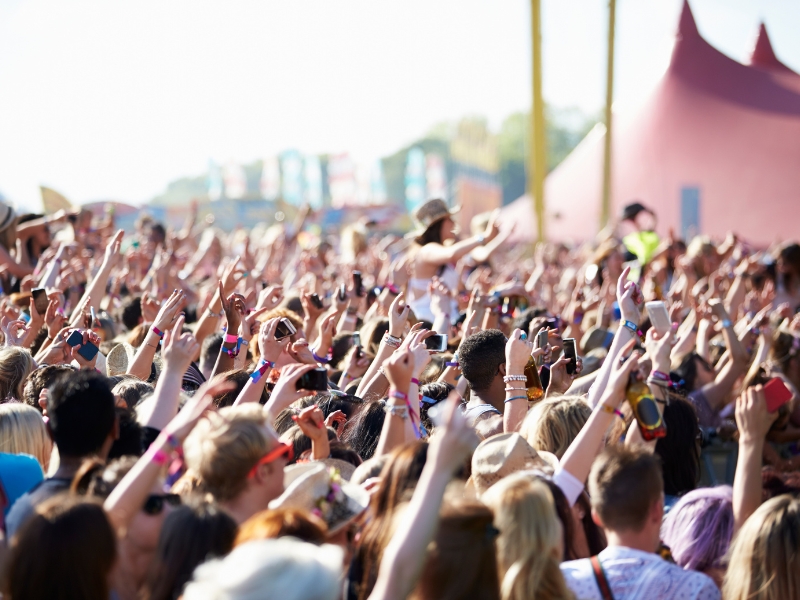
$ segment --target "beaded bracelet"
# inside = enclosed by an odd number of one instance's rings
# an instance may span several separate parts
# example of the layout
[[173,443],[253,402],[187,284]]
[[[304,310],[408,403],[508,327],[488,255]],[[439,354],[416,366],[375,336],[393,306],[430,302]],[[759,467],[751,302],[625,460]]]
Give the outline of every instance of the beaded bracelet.
[[503,378],[504,383],[507,383],[515,381],[527,381],[527,376],[523,375],[508,375],[503,377]]
[[509,398],[504,401],[504,403],[508,403],[516,400],[523,399],[527,400],[527,396],[525,396],[519,395],[521,396],[516,396]]
[[387,332],[384,336],[382,341],[387,345],[396,349],[400,347],[402,340],[393,336],[390,336]]
[[389,405],[384,408],[385,412],[391,416],[397,416],[403,419],[409,418],[409,410],[407,406],[397,405]]
[[519,388],[513,387],[506,387],[504,391],[507,392],[518,391],[525,390],[528,388],[523,387]]

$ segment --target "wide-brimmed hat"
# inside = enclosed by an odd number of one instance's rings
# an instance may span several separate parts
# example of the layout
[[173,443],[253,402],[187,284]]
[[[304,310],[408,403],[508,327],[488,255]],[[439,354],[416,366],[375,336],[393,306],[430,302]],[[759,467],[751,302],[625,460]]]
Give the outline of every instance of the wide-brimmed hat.
[[17,216],[15,210],[9,205],[4,202],[0,201],[0,232],[5,230],[15,222]]
[[335,534],[366,510],[369,504],[369,495],[364,489],[344,479],[338,469],[320,462],[288,466],[284,471],[285,492],[279,497],[268,504],[270,509],[293,508],[306,511],[319,517],[327,523],[329,535]]
[[559,464],[558,458],[550,452],[537,452],[519,433],[508,433],[493,436],[480,443],[473,454],[471,480],[477,492],[481,494],[503,478],[515,472],[531,469],[543,469],[549,472],[553,471]]
[[431,199],[416,209],[412,215],[416,226],[416,229],[408,233],[405,238],[414,238],[420,236],[430,227],[436,223],[455,214],[461,209],[458,205],[450,209],[442,199]]
[[580,344],[585,354],[597,348],[602,348],[609,349],[614,337],[614,332],[603,327],[595,326],[586,331],[582,338]]
[[126,373],[135,356],[135,349],[127,341],[114,346],[106,357],[106,372],[109,377],[121,375]]

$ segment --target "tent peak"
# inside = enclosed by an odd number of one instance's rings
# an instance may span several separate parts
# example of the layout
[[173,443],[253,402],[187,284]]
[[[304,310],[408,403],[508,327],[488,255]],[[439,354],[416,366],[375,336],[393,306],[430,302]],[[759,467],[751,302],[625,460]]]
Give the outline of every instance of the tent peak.
[[791,69],[782,63],[777,57],[772,46],[765,24],[761,21],[753,49],[750,56],[749,63],[752,66],[768,69],[783,71],[791,71]]
[[699,37],[699,32],[692,12],[688,0],[684,0],[678,27],[678,36],[685,40],[688,37]]

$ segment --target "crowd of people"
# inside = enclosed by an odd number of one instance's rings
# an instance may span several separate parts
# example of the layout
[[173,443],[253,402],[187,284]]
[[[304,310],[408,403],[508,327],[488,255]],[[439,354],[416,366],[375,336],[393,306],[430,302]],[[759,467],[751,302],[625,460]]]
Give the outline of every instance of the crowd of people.
[[[223,232],[191,215],[181,229],[172,229],[144,215],[128,234],[115,229],[113,213],[25,214],[0,203],[0,501],[1,505],[0,588],[4,599],[136,599],[427,600],[800,599],[800,394],[800,246],[790,242],[760,248],[731,233],[726,239],[658,237],[654,212],[639,203],[628,204],[615,225],[584,244],[512,244],[494,212],[477,216],[467,232],[458,232],[454,207],[432,199],[414,211],[415,230],[404,236],[387,233],[362,220],[335,232],[320,232],[307,209],[293,221]],[[702,449],[710,444],[732,451],[733,485],[700,485],[713,480]]]

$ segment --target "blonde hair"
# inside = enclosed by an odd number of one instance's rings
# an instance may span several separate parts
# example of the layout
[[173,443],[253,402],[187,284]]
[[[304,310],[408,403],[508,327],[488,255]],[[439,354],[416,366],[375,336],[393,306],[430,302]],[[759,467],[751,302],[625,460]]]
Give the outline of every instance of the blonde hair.
[[210,413],[206,419],[201,420],[186,440],[184,447],[187,466],[199,477],[203,488],[212,494],[217,501],[225,501],[233,499],[245,489],[249,472],[270,450],[275,443],[265,432],[267,425],[266,415],[261,404],[247,404],[242,406],[224,408],[215,413]]
[[563,396],[542,401],[532,408],[525,418],[520,429],[520,434],[536,451],[549,451],[561,459],[569,446],[583,427],[591,414],[592,410],[586,401],[580,396]]
[[727,600],[780,600],[800,597],[800,541],[797,536],[800,529],[800,500],[785,494],[764,502],[744,524],[735,539],[730,551],[728,567],[723,586],[723,597]]
[[525,473],[519,473],[504,478],[483,494],[482,499],[494,512],[494,524],[500,531],[497,543],[498,568],[501,580],[501,596],[503,600],[528,600],[532,598],[539,600],[572,599],[571,595],[558,565],[562,554],[562,533],[551,492],[545,483]]
[[5,403],[0,406],[0,452],[15,454],[28,454],[37,459],[45,473],[48,468],[53,444],[48,434],[40,412],[24,403]]
[[22,400],[25,380],[34,368],[35,364],[30,352],[26,349],[17,347],[7,347],[0,350],[0,401],[4,401],[10,398],[17,400]]

